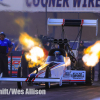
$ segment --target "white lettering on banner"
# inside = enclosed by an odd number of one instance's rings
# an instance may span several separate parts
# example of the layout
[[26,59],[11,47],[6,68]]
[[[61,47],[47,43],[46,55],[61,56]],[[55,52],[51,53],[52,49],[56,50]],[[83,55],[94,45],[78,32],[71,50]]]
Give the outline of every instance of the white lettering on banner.
[[[100,10],[100,0],[47,0],[47,11],[50,12],[56,12],[54,11],[59,12],[99,12]],[[46,8],[46,0],[0,0],[0,11],[19,11],[26,12],[24,11],[33,12],[44,12],[46,11],[45,6]]]

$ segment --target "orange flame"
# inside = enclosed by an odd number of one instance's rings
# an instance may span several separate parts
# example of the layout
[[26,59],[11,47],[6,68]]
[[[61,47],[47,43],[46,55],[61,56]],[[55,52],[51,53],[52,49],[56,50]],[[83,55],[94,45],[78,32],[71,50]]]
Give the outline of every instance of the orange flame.
[[44,52],[42,48],[40,46],[39,48],[40,41],[37,39],[33,38],[26,33],[24,32],[22,33],[21,34],[19,38],[20,43],[23,45],[24,49],[24,50],[28,51],[25,53],[25,57],[26,59],[29,63],[29,67],[32,67],[36,65],[40,65],[44,63],[43,61],[44,59]]
[[84,49],[84,54],[85,54],[82,59],[83,59],[83,63],[84,62],[86,66],[94,66],[99,62],[100,56],[100,41],[97,41],[96,43],[91,46],[89,46],[85,51]]
[[20,17],[21,18],[17,18],[13,21],[18,25],[19,25],[22,30],[24,29],[25,25],[27,25],[30,21],[31,23],[31,19],[30,18],[26,18]]
[[71,65],[71,61],[69,57],[66,57],[65,60],[65,64],[66,66],[70,66]]
[[17,23],[22,29],[25,25],[25,22],[23,18],[19,18],[15,19],[15,21],[16,25]]

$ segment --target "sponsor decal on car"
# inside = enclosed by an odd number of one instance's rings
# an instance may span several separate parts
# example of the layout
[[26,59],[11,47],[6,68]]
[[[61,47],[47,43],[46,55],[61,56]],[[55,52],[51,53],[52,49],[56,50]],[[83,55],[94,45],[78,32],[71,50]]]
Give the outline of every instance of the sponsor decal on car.
[[75,79],[83,79],[84,77],[84,72],[73,72],[71,75],[72,78]]

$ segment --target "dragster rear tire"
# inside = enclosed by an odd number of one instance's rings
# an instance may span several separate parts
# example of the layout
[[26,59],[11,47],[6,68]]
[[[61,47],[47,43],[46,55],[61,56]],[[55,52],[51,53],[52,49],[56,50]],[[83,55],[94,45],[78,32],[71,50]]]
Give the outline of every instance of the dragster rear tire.
[[86,84],[87,86],[91,86],[92,84],[92,71],[91,67],[87,67],[86,70]]
[[[22,77],[22,67],[20,67],[18,68],[17,77],[20,78]],[[18,89],[21,89],[23,84],[22,82],[17,82],[17,85]]]
[[[51,76],[51,72],[49,67],[47,66],[45,74],[45,78],[50,78]],[[50,82],[45,82],[45,88],[49,89],[50,87]]]
[[[93,74],[92,67],[87,66],[82,62],[84,61],[80,60],[78,62],[78,66],[79,70],[85,70],[86,72],[86,81],[85,81],[84,85],[88,86],[91,86],[93,82]],[[79,83],[76,84],[78,85],[82,85],[84,84]],[[80,66],[81,66],[81,67],[80,68]],[[82,69],[82,67],[83,67],[83,68]]]

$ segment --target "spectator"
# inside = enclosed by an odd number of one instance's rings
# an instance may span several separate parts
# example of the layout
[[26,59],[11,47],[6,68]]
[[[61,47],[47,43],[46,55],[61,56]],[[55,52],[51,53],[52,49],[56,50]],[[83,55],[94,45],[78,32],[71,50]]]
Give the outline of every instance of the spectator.
[[57,44],[55,44],[55,48],[59,48],[59,45]]
[[12,51],[16,51],[15,48],[15,41],[12,39],[11,41],[13,46]]
[[[4,37],[6,37],[6,36],[4,32],[1,32],[0,35],[0,73],[3,73],[3,77],[8,77],[9,76],[8,73],[8,57],[12,49],[13,48],[10,40]],[[10,48],[8,52],[8,46]]]
[[15,51],[22,51],[22,46],[19,42],[15,49]]
[[77,56],[78,64],[78,68],[83,68],[84,64],[82,60],[83,54],[83,52],[86,47],[84,45],[84,41],[81,41],[78,49],[78,58]]
[[51,49],[54,49],[55,47],[55,45],[53,43],[51,46]]
[[50,42],[47,42],[45,47],[48,52],[51,48]]
[[84,45],[84,41],[81,41],[78,49],[78,59],[82,59],[83,55],[83,52],[86,47]]

